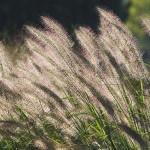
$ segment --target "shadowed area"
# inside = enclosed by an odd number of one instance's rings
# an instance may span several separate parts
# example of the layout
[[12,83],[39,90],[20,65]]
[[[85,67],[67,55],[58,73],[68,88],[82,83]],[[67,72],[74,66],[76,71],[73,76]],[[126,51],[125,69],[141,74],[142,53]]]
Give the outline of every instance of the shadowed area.
[[113,2],[110,0],[57,0],[31,0],[33,1],[27,0],[12,0],[14,1],[6,0],[1,0],[0,3],[0,39],[6,39],[12,37],[17,33],[21,31],[22,27],[26,24],[41,26],[39,16],[44,15],[49,16],[57,20],[62,24],[63,24],[68,31],[71,31],[73,27],[75,27],[78,25],[83,25],[90,26],[95,32],[97,28],[97,27],[100,22],[99,17],[96,11],[95,10],[96,6],[100,5],[113,10],[116,13],[122,18],[124,19],[126,15],[125,11],[120,13],[121,6],[120,8],[121,2],[120,0],[113,0]]

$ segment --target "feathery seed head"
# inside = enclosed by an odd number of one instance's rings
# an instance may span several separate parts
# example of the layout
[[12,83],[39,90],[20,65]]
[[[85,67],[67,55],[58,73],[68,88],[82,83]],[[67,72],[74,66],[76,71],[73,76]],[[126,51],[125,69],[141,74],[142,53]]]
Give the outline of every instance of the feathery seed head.
[[141,19],[142,23],[142,24],[146,32],[150,35],[150,18],[143,18]]

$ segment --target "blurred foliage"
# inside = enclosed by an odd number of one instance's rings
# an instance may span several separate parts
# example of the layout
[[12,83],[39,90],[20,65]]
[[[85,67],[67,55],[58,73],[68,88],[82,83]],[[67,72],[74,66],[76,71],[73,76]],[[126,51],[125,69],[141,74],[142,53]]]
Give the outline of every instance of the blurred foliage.
[[129,16],[126,23],[127,25],[132,31],[136,36],[143,38],[143,37],[145,34],[143,29],[141,29],[140,21],[140,17],[150,17],[150,0],[129,0],[131,1],[131,5],[128,12],[129,12]]
[[150,18],[150,0],[128,0],[132,3],[131,4],[129,8],[128,13],[129,15],[127,21],[126,19],[126,24],[128,27],[132,32],[138,40],[140,43],[140,48],[142,49],[143,53],[143,58],[145,62],[145,63],[150,64],[150,39],[144,31],[141,24],[141,18]]

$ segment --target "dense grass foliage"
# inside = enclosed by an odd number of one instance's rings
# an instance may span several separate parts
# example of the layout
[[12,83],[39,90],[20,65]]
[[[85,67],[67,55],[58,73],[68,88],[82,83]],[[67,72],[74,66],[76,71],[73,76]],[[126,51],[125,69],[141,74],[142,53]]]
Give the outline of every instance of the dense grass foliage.
[[[74,38],[70,37],[65,30],[59,23],[52,19],[47,17],[42,17],[42,22],[45,28],[39,29],[27,26],[28,38],[26,38],[26,44],[28,48],[28,53],[26,57],[21,60],[18,60],[17,64],[12,64],[11,59],[2,44],[0,51],[0,104],[0,128],[1,139],[0,144],[0,149],[6,149],[10,150],[17,149],[39,149],[43,150],[56,149],[87,149],[95,150],[100,149],[119,150],[136,150],[140,149],[147,150],[150,146],[150,101],[150,88],[149,73],[143,61],[138,47],[136,41],[132,35],[128,30],[113,13],[97,8],[97,11],[101,20],[98,29],[98,34],[96,34],[88,27],[79,27],[74,30]],[[149,33],[149,20],[143,20],[143,23]]]

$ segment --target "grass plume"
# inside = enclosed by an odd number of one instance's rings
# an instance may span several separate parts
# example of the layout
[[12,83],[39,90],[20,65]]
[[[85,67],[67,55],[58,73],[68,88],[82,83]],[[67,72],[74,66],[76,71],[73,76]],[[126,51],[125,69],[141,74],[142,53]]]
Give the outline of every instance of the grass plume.
[[[0,85],[0,101],[1,105],[0,116],[0,125],[3,130],[0,130],[1,137],[0,148],[6,148],[31,149],[36,147],[40,149],[57,149],[61,148],[68,149],[120,149],[124,150],[133,149],[148,149],[150,142],[150,119],[148,105],[149,107],[149,92],[150,88],[149,79],[149,73],[144,64],[138,47],[136,41],[132,35],[128,30],[114,14],[101,8],[97,8],[101,22],[98,29],[99,34],[95,34],[89,27],[79,27],[74,31],[75,41],[71,39],[67,32],[57,21],[47,17],[42,17],[42,22],[45,27],[44,29],[39,29],[27,26],[28,38],[26,38],[26,44],[29,50],[28,56],[24,59],[18,61],[16,66],[12,64],[3,46],[0,46],[0,59],[1,68]],[[3,126],[11,123],[11,128],[7,129]]]

